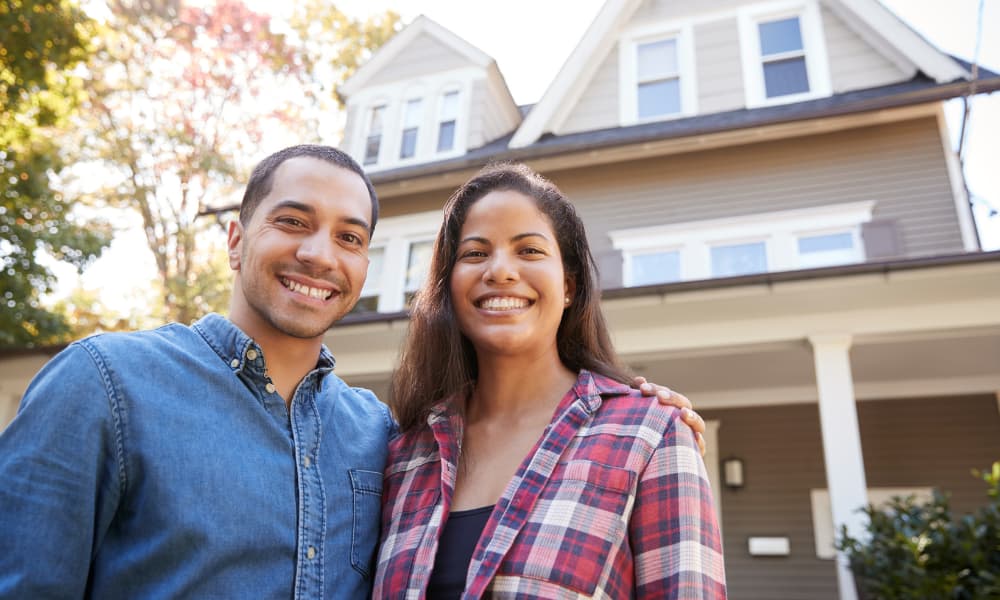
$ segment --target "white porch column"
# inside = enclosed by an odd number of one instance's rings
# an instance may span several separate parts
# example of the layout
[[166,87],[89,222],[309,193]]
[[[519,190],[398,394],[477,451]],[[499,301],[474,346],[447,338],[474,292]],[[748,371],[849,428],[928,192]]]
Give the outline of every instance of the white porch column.
[[[847,333],[809,336],[813,349],[819,401],[819,408],[826,473],[835,530],[838,534],[843,523],[852,537],[864,539],[865,535],[865,518],[858,510],[868,503],[863,459],[849,356],[852,339]],[[854,581],[845,557],[838,552],[838,582],[841,600],[856,600]]]

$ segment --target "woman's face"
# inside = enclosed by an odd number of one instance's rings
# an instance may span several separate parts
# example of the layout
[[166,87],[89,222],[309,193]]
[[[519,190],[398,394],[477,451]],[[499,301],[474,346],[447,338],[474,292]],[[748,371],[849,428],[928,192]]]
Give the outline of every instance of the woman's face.
[[451,298],[461,331],[471,341],[480,357],[486,354],[509,355],[529,354],[536,355],[555,350],[557,332],[568,297],[572,297],[573,289],[565,274],[557,239],[548,217],[539,210],[534,199],[519,192],[505,190],[491,192],[470,206],[460,234],[458,249],[450,281]]

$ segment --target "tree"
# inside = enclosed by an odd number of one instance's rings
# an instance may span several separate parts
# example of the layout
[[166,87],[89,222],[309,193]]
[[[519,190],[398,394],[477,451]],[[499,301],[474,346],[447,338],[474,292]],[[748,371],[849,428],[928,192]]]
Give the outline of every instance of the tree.
[[[156,262],[165,320],[189,322],[208,311],[225,307],[227,272],[210,258],[205,246],[218,243],[219,231],[209,219],[198,217],[214,205],[233,203],[235,190],[245,181],[251,160],[289,143],[313,140],[319,113],[314,57],[306,55],[306,46],[272,29],[269,16],[250,11],[240,0],[223,0],[196,6],[177,0],[116,0],[108,3],[112,16],[101,33],[91,66],[90,87],[95,91],[84,112],[94,117],[79,128],[88,134],[78,147],[86,149],[82,159],[108,173],[110,183],[95,193],[114,206],[134,209],[141,217],[146,240]],[[356,53],[370,43],[363,38],[349,48]],[[359,37],[355,29],[343,35]],[[347,50],[335,60],[346,60]]]
[[43,254],[81,269],[98,256],[108,241],[110,232],[106,223],[93,219],[85,221],[75,209],[77,201],[52,189],[52,179],[63,169],[64,159],[58,139],[81,98],[80,82],[70,70],[87,56],[91,23],[77,6],[67,1],[6,0],[0,7],[0,132],[0,287],[2,291],[0,318],[0,347],[49,344],[65,340],[71,329],[62,315],[44,308],[41,297],[54,289],[56,280],[52,270],[41,261]]

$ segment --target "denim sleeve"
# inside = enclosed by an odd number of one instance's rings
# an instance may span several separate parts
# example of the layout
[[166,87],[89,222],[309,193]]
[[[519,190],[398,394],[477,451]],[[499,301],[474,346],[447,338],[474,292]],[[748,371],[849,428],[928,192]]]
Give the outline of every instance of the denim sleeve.
[[52,359],[33,380],[23,398],[17,416],[0,436],[0,571],[0,598],[79,598],[84,596],[91,562],[117,506],[123,486],[120,431],[113,416],[108,372],[96,362],[92,351],[77,342]]

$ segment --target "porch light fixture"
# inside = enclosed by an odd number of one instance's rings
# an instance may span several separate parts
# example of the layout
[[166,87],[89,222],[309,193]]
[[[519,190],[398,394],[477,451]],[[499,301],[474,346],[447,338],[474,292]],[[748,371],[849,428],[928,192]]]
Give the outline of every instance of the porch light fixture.
[[733,457],[725,459],[722,464],[723,469],[723,479],[726,486],[732,489],[738,489],[743,487],[745,483],[744,476],[744,467],[742,459]]

